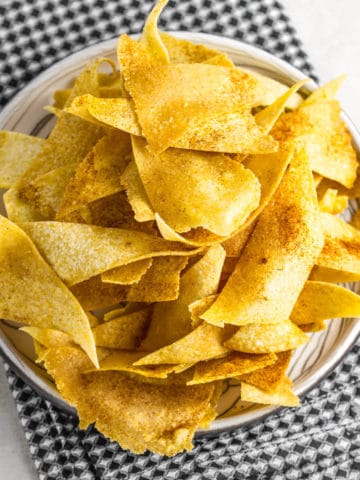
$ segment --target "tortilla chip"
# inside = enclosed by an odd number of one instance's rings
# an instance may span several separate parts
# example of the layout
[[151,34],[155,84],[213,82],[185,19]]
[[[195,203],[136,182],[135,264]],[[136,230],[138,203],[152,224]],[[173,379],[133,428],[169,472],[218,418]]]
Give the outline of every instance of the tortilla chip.
[[195,371],[192,380],[188,381],[187,385],[201,384],[218,380],[235,377],[269,365],[273,364],[276,359],[274,354],[257,355],[238,352],[232,352],[225,357],[198,363],[195,367]]
[[[77,408],[81,422],[80,427],[84,428],[95,422],[96,427],[112,440],[116,440],[125,449],[129,449],[139,454],[149,449],[160,454],[173,455],[183,450],[192,448],[191,439],[201,420],[208,411],[213,409],[211,401],[214,390],[214,385],[191,386],[144,383],[120,372],[96,372],[82,376],[81,372],[91,368],[91,364],[80,350],[67,347],[51,349],[45,357],[45,366],[54,379],[61,394],[68,402]],[[126,411],[128,415],[119,415],[119,411]]]
[[146,272],[151,266],[153,262],[153,258],[148,258],[140,261],[121,266],[103,273],[101,277],[103,282],[108,283],[113,283],[123,285],[131,285],[138,282],[143,276]]
[[296,83],[283,94],[272,103],[259,112],[255,114],[255,118],[256,122],[259,126],[263,128],[264,133],[269,133],[284,110],[289,100],[292,96],[295,93],[306,83],[310,80],[308,79],[303,79]]
[[51,219],[55,218],[56,213],[60,206],[65,191],[76,170],[76,164],[69,164],[50,171],[38,177],[26,186],[26,199],[35,210],[39,212],[46,219]]
[[157,26],[158,19],[162,11],[168,2],[168,0],[158,0],[157,2],[149,14],[146,20],[141,37],[141,41],[145,44],[148,51],[150,52],[151,56],[157,63],[166,65],[170,63],[169,55],[167,50],[163,42],[159,32]]
[[180,289],[178,298],[174,301],[163,303],[158,303],[154,305],[151,323],[145,339],[140,347],[144,350],[152,351],[161,347],[172,343],[189,333],[192,329],[189,305],[200,298],[216,293],[218,288],[222,268],[225,256],[223,248],[219,245],[215,245],[208,250],[205,255],[186,271],[182,276],[180,282]]
[[220,328],[204,322],[188,334],[175,342],[151,353],[145,356],[135,363],[135,365],[178,364],[186,364],[193,363],[214,358],[220,355],[227,354],[230,350],[223,345],[224,341],[232,334],[232,328]]
[[125,351],[117,351],[112,353],[100,362],[100,368],[96,370],[94,369],[89,370],[88,372],[117,371],[130,372],[142,376],[150,378],[158,378],[165,379],[168,375],[174,371],[175,365],[165,365],[147,366],[139,367],[133,366],[134,362],[143,356],[143,352]]
[[[322,247],[323,239],[318,215],[316,195],[307,157],[304,151],[296,153],[271,203],[262,213],[233,273],[215,302],[201,317],[208,322],[218,326],[228,322],[235,325],[245,325],[249,323],[277,323],[288,319],[293,307]],[[285,298],[282,292],[286,292]]]
[[231,350],[241,351],[247,353],[255,353],[259,354],[280,352],[288,350],[292,350],[309,341],[309,339],[295,324],[290,321],[282,321],[284,322],[273,324],[262,324],[254,323],[242,326],[236,332],[224,345]]
[[334,100],[339,89],[343,83],[346,79],[347,75],[342,75],[330,81],[324,85],[317,89],[308,96],[304,102],[306,104],[316,103],[320,101],[327,100]]
[[143,184],[140,177],[138,169],[134,160],[131,160],[121,177],[121,181],[126,190],[128,200],[134,213],[134,217],[137,222],[144,222],[154,220],[155,216],[151,206]]
[[168,242],[160,238],[149,235],[145,233],[122,229],[96,227],[91,225],[60,222],[35,222],[23,224],[23,228],[30,236],[46,259],[60,277],[69,285],[73,285],[110,269],[136,261],[151,257],[172,255],[185,256],[196,254],[197,250],[186,250],[183,244],[177,244],[173,242]]
[[246,74],[237,70],[224,67],[202,64],[181,64],[159,65],[149,53],[144,44],[132,39],[126,35],[122,35],[119,40],[118,47],[118,58],[120,67],[123,74],[126,88],[134,101],[139,122],[146,138],[154,151],[161,152],[173,144],[185,130],[190,122],[203,119],[209,115],[230,113],[243,108],[246,104],[250,108],[258,102],[257,82]]
[[64,332],[54,329],[31,326],[32,327],[22,327],[20,330],[25,332],[31,336],[35,340],[48,349],[55,347],[68,345],[69,346],[75,346],[70,336]]
[[184,39],[177,38],[168,33],[160,32],[160,36],[162,41],[165,46],[170,58],[170,63],[178,63],[182,64],[191,63],[202,63],[211,59],[216,56],[221,55],[221,52],[201,44],[196,44]]
[[347,207],[348,203],[348,197],[345,195],[338,195],[338,190],[331,188],[326,188],[322,188],[322,181],[317,189],[319,205],[321,211],[326,213],[337,214],[343,211]]
[[[188,306],[189,311],[191,315],[191,325],[193,329],[200,325],[203,321],[201,318],[201,316],[205,311],[209,309],[216,299],[218,295],[214,293],[213,295],[209,295],[193,302]],[[221,281],[221,277],[220,279],[219,286]]]
[[174,256],[168,257],[164,257],[154,258],[151,266],[138,283],[130,286],[126,296],[126,301],[139,302],[167,302],[175,299],[179,296],[180,278],[180,273],[185,267],[188,261],[188,257],[178,257]]
[[275,405],[291,407],[299,406],[300,404],[298,397],[294,393],[291,389],[291,383],[285,380],[280,384],[279,384],[275,390],[270,393],[264,391],[259,389],[252,385],[249,385],[243,382],[241,384],[241,399],[245,401],[262,404],[269,405]]
[[73,285],[70,290],[85,310],[98,310],[115,305],[122,301],[125,301],[127,290],[126,286],[113,284],[102,283],[100,274],[96,276],[77,284]]
[[298,325],[316,323],[326,319],[348,317],[360,317],[360,296],[352,291],[340,286],[329,283],[316,281],[307,281],[299,297],[291,314],[291,320]]
[[114,131],[114,132],[103,137],[80,163],[77,168],[74,177],[69,183],[64,193],[57,217],[60,218],[75,210],[79,209],[85,205],[100,198],[114,194],[124,189],[119,178],[127,165],[131,151],[130,137],[126,134]]
[[292,353],[291,351],[285,351],[283,352],[277,352],[276,355],[277,359],[270,365],[252,372],[243,374],[238,377],[240,381],[254,386],[266,392],[271,393],[275,391],[283,381],[291,359]]
[[309,157],[312,170],[327,178],[334,180],[348,188],[352,187],[356,178],[356,173],[358,165],[357,157],[351,142],[351,136],[340,115],[341,111],[340,106],[336,100],[329,100],[302,105],[297,111],[282,114],[271,133],[278,141],[295,141],[305,148]]
[[20,179],[33,159],[38,153],[42,147],[44,140],[40,138],[34,137],[16,132],[0,131],[0,188],[9,188]]
[[138,347],[146,332],[146,330],[149,320],[150,313],[149,309],[143,309],[143,310],[118,317],[97,326],[93,329],[93,333],[96,345],[113,349],[134,349]]
[[[273,104],[276,100],[287,92],[289,87],[286,85],[270,77],[263,75],[256,71],[250,68],[238,67],[238,68],[256,79],[262,88],[262,96],[259,105],[265,106]],[[286,107],[291,109],[295,109],[299,107],[303,101],[303,99],[301,95],[297,93],[293,93],[286,103]]]
[[44,220],[43,216],[39,212],[35,210],[28,204],[20,200],[18,190],[16,186],[14,186],[7,190],[3,196],[3,200],[6,211],[7,217],[13,222],[19,224],[26,222],[39,221]]
[[58,329],[70,335],[74,342],[78,343],[86,352],[95,366],[98,366],[94,341],[87,316],[79,304],[70,292],[39,254],[32,242],[23,231],[4,217],[0,217],[0,251],[2,270],[0,278],[0,317],[38,327]]
[[228,157],[218,154],[171,149],[159,155],[150,154],[145,141],[137,137],[132,137],[134,156],[138,171],[153,210],[157,212],[174,230],[181,233],[200,226],[218,235],[227,235],[235,231],[247,218],[250,213],[258,206],[260,195],[260,186],[254,174],[239,163]]
[[64,108],[67,101],[71,93],[71,88],[66,88],[68,89],[60,89],[55,91],[53,95],[54,102],[53,105],[54,108],[62,110]]
[[326,213],[321,213],[321,222],[324,233],[325,241],[324,246],[316,262],[316,266],[311,273],[311,280],[335,282],[348,282],[360,280],[360,232],[340,218]]

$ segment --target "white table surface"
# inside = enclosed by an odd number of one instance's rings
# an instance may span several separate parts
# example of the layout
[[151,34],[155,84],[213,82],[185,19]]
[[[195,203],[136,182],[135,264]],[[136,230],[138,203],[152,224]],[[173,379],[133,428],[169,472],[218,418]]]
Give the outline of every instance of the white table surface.
[[[346,111],[360,128],[360,35],[358,35],[358,24],[360,16],[360,0],[281,0],[285,6],[299,35],[322,82],[324,82],[346,72],[349,76],[339,96]],[[0,478],[8,480],[34,480],[38,477],[31,461],[25,438],[18,419],[15,406],[2,368],[0,368]],[[0,0],[1,5],[8,2]]]

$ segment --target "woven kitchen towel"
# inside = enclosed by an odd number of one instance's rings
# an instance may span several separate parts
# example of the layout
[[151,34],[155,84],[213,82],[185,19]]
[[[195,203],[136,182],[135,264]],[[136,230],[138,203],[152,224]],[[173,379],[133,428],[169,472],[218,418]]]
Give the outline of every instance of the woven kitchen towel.
[[[258,479],[341,479],[360,480],[360,426],[359,421],[360,343],[347,356],[344,362],[302,401],[302,407],[298,409],[284,409],[258,424],[212,438],[196,439],[194,451],[170,459],[153,454],[137,455],[122,451],[117,444],[108,441],[91,427],[84,431],[77,430],[77,421],[58,410],[37,394],[6,366],[7,375],[33,459],[41,479],[79,479],[83,480],[140,479]],[[123,32],[138,32],[153,1],[122,0],[28,0],[8,2],[0,7],[0,104],[4,105],[12,95],[45,68],[69,54],[93,43],[113,37]],[[161,28],[169,30],[188,30],[215,33],[239,39],[266,49],[293,64],[307,74],[314,76],[311,66],[291,25],[280,4],[273,0],[178,0],[170,2],[161,19]]]

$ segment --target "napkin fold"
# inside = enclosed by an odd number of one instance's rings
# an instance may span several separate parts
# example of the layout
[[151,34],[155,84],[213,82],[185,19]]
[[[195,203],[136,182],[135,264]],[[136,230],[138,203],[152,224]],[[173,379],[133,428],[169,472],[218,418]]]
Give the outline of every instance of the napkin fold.
[[[92,427],[83,432],[77,428],[77,420],[58,410],[26,384],[5,364],[6,373],[33,460],[41,480],[54,479],[108,480],[113,479],[179,479],[206,480],[251,479],[296,480],[341,479],[360,480],[360,341],[333,373],[302,399],[302,407],[295,409],[284,409],[261,422],[213,437],[204,437],[196,440],[194,450],[169,458],[153,454],[136,455],[122,450],[118,445],[107,440]],[[47,67],[70,54],[87,46],[120,34],[140,31],[153,0],[27,0],[8,2],[0,7],[0,105],[5,105],[14,94]],[[311,77],[316,77],[294,29],[279,2],[271,0],[171,0],[161,18],[160,27],[165,30],[191,30],[217,34],[238,39],[267,50],[292,64]]]

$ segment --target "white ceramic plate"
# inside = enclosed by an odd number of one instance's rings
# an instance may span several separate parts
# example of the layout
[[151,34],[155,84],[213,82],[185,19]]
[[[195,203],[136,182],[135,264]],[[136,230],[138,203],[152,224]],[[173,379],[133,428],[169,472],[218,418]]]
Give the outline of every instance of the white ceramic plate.
[[[52,103],[52,95],[55,90],[67,87],[70,82],[90,59],[101,55],[115,59],[116,39],[91,46],[59,62],[41,74],[17,95],[13,98],[0,115],[0,129],[13,130],[46,138],[53,125],[53,118],[43,110],[44,106]],[[294,390],[300,396],[312,388],[335,367],[354,343],[360,332],[360,322],[355,319],[338,319],[329,323],[328,330],[311,335],[310,343],[296,351],[289,369],[289,374],[294,383]],[[61,398],[47,374],[33,362],[34,354],[29,337],[11,326],[11,322],[0,322],[0,352],[18,374],[37,391],[61,409],[73,414],[76,412]],[[289,85],[305,77],[301,72],[288,64],[265,52],[249,45],[233,40],[205,34],[180,32],[175,35],[197,43],[202,43],[227,53],[237,65],[250,68]],[[277,409],[272,407],[253,407],[244,409],[239,406],[239,386],[236,381],[230,380],[219,404],[219,416],[212,424],[209,431],[200,431],[199,434],[214,433],[238,427],[261,419]],[[344,118],[352,134],[355,147],[359,154],[360,146],[360,137],[350,119],[344,114]],[[358,286],[353,284],[349,286],[357,292]],[[308,90],[314,90],[315,84],[311,83]],[[355,204],[351,208],[358,208]]]

